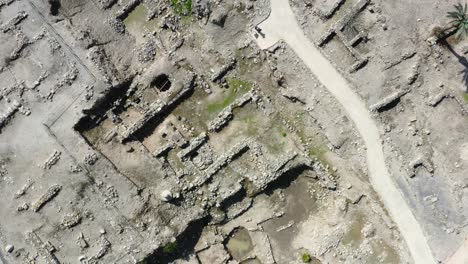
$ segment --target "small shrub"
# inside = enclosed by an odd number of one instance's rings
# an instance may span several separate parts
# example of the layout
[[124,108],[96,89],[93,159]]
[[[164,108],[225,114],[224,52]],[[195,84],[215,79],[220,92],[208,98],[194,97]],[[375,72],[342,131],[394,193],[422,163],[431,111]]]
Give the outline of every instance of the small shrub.
[[308,253],[303,253],[301,257],[302,262],[305,263],[310,263],[312,259],[311,255]]
[[177,249],[177,242],[172,242],[163,247],[163,253],[168,254],[173,254]]

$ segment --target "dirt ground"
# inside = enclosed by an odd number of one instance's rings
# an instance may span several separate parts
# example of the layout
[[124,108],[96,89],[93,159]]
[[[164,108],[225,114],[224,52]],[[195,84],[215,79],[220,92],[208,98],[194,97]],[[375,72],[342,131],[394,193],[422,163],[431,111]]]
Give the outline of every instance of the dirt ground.
[[[264,49],[256,43],[268,33],[254,29],[270,16],[270,1],[150,0],[8,0],[0,2],[0,242],[0,263],[243,263],[415,263],[412,252],[381,195],[372,185],[366,143],[346,109],[286,42],[276,43],[272,48]],[[468,141],[466,63],[468,40],[450,37],[444,42],[433,43],[434,32],[448,24],[445,13],[453,8],[454,1],[290,0],[290,4],[303,33],[346,81],[362,102],[376,126],[383,148],[384,162],[392,181],[420,227],[435,261],[464,264],[467,232]]]

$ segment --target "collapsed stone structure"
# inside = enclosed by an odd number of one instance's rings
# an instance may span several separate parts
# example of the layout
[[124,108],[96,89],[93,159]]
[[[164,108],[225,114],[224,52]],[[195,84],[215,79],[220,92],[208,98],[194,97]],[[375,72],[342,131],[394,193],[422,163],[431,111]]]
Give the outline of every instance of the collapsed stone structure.
[[[368,61],[368,58],[363,57],[354,47],[360,42],[366,38],[366,35],[364,31],[358,32],[352,32],[352,28],[355,30],[357,29],[348,27],[353,18],[362,10],[369,4],[370,0],[361,0],[356,3],[344,16],[327,30],[318,41],[317,44],[319,46],[323,46],[332,38],[336,35],[339,39],[345,46],[351,54],[356,60],[349,70],[350,74],[355,72],[366,65]],[[328,18],[333,14],[335,9],[339,7],[341,3],[337,2],[335,6],[331,10],[329,14],[323,15]],[[351,32],[347,34],[352,36],[351,40],[345,33],[345,29]]]

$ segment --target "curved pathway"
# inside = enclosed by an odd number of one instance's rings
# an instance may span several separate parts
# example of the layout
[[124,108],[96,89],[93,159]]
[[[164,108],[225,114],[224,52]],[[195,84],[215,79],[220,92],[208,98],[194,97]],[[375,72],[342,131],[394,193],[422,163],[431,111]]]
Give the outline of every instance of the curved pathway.
[[367,161],[370,181],[374,189],[379,195],[394,221],[398,227],[407,244],[415,263],[428,264],[436,263],[420,226],[389,173],[386,166],[379,132],[364,103],[348,84],[347,82],[333,66],[317,49],[304,34],[297,22],[289,4],[288,0],[270,0],[271,6],[271,13],[268,19],[258,26],[263,32],[256,40],[261,49],[268,49],[280,40],[284,40],[304,62],[316,77],[341,104],[348,115],[353,121],[360,134],[365,142],[367,149]]

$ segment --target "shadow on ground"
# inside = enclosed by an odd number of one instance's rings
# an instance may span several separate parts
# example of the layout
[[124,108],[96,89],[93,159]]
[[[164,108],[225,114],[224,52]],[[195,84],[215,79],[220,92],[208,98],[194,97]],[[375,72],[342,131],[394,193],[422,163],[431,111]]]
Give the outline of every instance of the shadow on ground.
[[457,59],[460,64],[463,65],[464,69],[461,71],[460,72],[462,75],[462,79],[463,83],[465,86],[465,92],[467,92],[468,94],[468,61],[466,57],[461,55],[457,53],[447,41],[448,40],[444,40],[440,42],[440,43],[450,51]]

